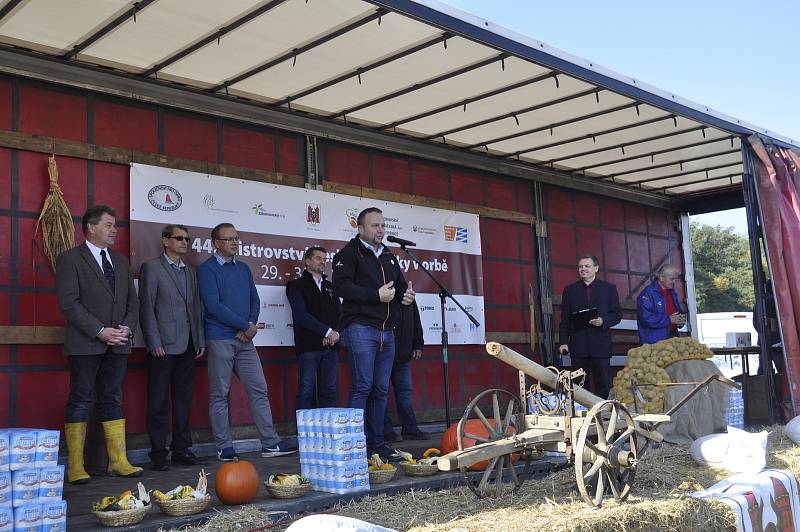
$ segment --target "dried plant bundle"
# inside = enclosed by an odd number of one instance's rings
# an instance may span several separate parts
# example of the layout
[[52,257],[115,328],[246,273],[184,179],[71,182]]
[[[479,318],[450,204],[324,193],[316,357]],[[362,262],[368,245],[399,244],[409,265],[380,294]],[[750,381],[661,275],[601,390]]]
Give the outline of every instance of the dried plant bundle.
[[50,156],[48,162],[48,167],[50,186],[35,228],[37,234],[41,228],[42,239],[45,254],[49,260],[54,270],[56,259],[60,253],[74,246],[74,227],[71,214],[63,196],[59,183],[59,178],[57,164],[54,156]]

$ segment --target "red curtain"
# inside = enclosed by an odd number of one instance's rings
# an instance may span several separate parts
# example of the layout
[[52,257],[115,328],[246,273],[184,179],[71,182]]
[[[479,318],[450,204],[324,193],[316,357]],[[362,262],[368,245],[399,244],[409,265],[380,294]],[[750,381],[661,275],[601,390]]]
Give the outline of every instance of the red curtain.
[[777,146],[753,134],[748,140],[755,155],[752,162],[755,174],[763,230],[768,254],[770,270],[780,323],[786,363],[786,376],[795,412],[800,412],[800,151]]

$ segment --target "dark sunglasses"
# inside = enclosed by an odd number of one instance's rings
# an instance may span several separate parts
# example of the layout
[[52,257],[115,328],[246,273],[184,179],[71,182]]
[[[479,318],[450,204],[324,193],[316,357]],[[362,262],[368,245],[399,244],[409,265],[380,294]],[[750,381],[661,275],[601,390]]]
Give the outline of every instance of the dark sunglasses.
[[190,237],[186,236],[169,236],[165,238],[173,239],[180,242],[186,241],[186,242],[190,241]]

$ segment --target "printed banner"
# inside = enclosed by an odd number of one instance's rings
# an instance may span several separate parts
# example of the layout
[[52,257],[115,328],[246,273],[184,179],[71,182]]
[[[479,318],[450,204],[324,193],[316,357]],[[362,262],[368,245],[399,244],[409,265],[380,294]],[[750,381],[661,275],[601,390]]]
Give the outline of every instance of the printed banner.
[[[376,206],[383,211],[386,222],[386,233],[415,242],[414,254],[482,325],[476,328],[450,300],[444,305],[449,342],[455,344],[482,344],[485,340],[483,288],[479,223],[477,215],[224,177],[132,163],[130,186],[130,223],[131,261],[134,271],[138,272],[142,263],[163,253],[160,236],[163,227],[171,222],[187,226],[192,241],[185,261],[196,267],[213,255],[211,228],[222,222],[233,223],[241,239],[238,259],[249,264],[262,302],[255,345],[294,345],[291,310],[285,292],[286,283],[300,275],[304,269],[303,254],[311,245],[321,245],[329,251],[327,275],[333,255],[357,233],[356,217],[365,207]],[[400,247],[386,243],[397,257],[407,280],[413,282],[424,330],[425,344],[441,344],[441,306],[437,287]]]

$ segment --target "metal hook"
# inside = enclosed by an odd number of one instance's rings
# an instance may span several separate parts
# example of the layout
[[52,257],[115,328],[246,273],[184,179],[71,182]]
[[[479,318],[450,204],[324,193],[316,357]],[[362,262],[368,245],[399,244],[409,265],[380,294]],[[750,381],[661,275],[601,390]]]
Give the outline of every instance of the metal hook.
[[505,58],[501,58],[501,70],[504,71],[505,71]]
[[447,39],[444,39],[443,41],[443,45],[445,50],[447,49]]
[[558,78],[558,74],[554,72],[553,77],[555,81],[555,84],[557,89],[561,87],[560,86]]
[[679,168],[682,172],[683,170],[683,161],[679,161]]
[[466,112],[467,106],[467,101],[465,100],[463,104],[463,112]]
[[640,110],[638,102],[636,105],[635,103],[635,108],[637,116],[640,116]]
[[625,155],[625,148],[624,144],[622,145],[620,145],[622,155]]
[[377,22],[378,26],[381,26],[382,20],[382,15],[379,15],[378,20],[377,18]]
[[550,128],[550,136],[553,136],[554,134],[554,129],[552,125]]
[[651,164],[654,164],[654,153],[651,153]]
[[600,90],[596,90],[598,91],[595,91],[596,101],[596,103],[600,104],[600,100],[599,96]]
[[293,61],[292,66],[293,68],[296,64],[298,52],[298,50],[299,49],[295,48],[291,51],[293,51]]
[[361,71],[360,67],[358,70],[357,68],[357,77],[359,85],[362,85]]
[[673,115],[672,117],[674,125],[674,127],[678,127],[677,116]]
[[706,127],[702,127],[701,130],[702,135],[705,140],[706,137]]
[[517,126],[520,126],[520,122],[517,115],[515,114],[513,115],[512,115],[515,121]]

